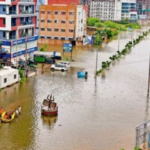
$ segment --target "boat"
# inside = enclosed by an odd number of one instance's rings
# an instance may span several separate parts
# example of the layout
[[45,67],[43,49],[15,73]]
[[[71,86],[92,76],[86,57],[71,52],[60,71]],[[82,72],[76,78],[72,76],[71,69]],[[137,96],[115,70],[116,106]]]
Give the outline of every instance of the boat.
[[47,116],[57,115],[58,113],[58,107],[56,102],[54,102],[54,96],[52,100],[52,94],[49,99],[49,94],[47,98],[48,99],[44,99],[41,107],[41,114]]
[[1,121],[7,123],[12,122],[10,121],[14,120],[15,116],[15,112],[13,113],[11,119],[6,119],[4,118],[6,113],[7,112],[4,112],[1,118]]
[[1,115],[0,119],[0,123],[1,123],[1,119],[5,114],[5,113],[4,111]]

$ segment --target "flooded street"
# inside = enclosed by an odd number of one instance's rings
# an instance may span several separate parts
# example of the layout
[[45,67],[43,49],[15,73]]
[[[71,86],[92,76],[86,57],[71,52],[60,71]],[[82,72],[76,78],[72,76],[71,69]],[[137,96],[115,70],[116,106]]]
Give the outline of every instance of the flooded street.
[[[11,111],[15,109],[20,105],[22,106],[22,114],[12,122],[9,124],[0,123],[0,149],[11,150],[119,150],[123,148],[126,150],[132,150],[135,144],[135,128],[137,125],[150,118],[149,113],[149,101],[146,97],[148,77],[149,56],[150,48],[150,35],[133,48],[131,52],[117,61],[107,70],[103,78],[100,74],[97,78],[97,83],[94,77],[95,68],[96,52],[97,48],[87,47],[79,47],[74,48],[73,57],[74,62],[71,63],[72,66],[68,72],[50,72],[49,69],[45,70],[44,74],[40,74],[34,77],[28,78],[25,83],[16,84],[13,86],[5,89],[0,92],[0,106],[3,106],[7,111]],[[44,98],[52,92],[59,107],[59,111],[58,116],[46,117],[41,116],[41,104]],[[101,69],[101,62],[109,59],[118,49],[118,40],[114,40],[107,44],[103,44],[103,48],[99,49],[98,54],[98,68]],[[120,43],[120,50],[124,49],[124,45],[131,39],[130,33],[122,33]],[[81,70],[88,71],[89,76],[87,81],[77,78],[77,71]],[[49,50],[62,52],[62,46],[49,46]],[[133,34],[133,38],[139,34],[139,31]],[[64,54],[68,57],[69,57],[69,54]]]

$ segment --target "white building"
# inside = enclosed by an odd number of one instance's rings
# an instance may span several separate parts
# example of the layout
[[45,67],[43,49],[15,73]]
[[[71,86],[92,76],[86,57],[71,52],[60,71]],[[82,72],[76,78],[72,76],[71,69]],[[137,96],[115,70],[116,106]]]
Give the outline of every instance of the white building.
[[19,73],[17,69],[14,69],[10,67],[4,67],[4,68],[0,70],[0,88],[3,88],[11,85],[19,81],[20,77],[19,78]]
[[105,21],[107,20],[111,20],[115,21],[122,20],[127,18],[131,21],[136,21],[137,19],[136,2],[136,0],[93,0],[95,1],[91,1],[89,5],[90,15],[90,17],[95,17]]

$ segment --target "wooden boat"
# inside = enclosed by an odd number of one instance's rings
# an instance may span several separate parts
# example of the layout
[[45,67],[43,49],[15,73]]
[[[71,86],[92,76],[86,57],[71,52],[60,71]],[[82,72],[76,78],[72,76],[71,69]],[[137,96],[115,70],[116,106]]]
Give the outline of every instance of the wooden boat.
[[12,122],[10,121],[14,120],[15,116],[15,112],[13,113],[11,119],[6,119],[4,118],[6,113],[4,111],[2,118],[1,116],[1,121],[7,123]]
[[3,112],[0,118],[0,122],[1,124],[1,119],[5,114],[5,112]]
[[41,114],[47,116],[57,115],[58,113],[58,108],[57,103],[54,102],[54,96],[52,100],[52,98],[48,99],[48,98],[43,100],[43,103],[41,107]]

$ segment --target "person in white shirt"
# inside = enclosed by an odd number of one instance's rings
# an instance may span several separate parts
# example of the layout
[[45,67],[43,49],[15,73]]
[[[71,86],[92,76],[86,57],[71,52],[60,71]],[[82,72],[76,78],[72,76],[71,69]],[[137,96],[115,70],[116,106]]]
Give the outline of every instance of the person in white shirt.
[[16,116],[19,116],[19,111],[17,109],[15,110]]
[[19,104],[18,109],[20,115],[21,113],[21,106]]

